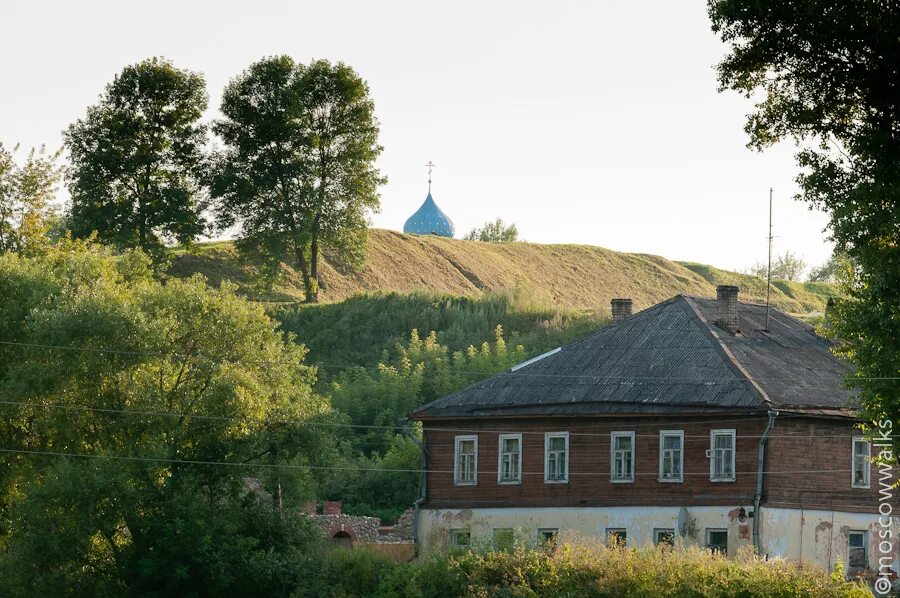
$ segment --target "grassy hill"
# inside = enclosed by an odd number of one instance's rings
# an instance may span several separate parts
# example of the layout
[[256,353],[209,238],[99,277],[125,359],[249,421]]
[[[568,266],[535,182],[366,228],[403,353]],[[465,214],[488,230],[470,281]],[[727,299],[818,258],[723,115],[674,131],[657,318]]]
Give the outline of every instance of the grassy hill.
[[[599,247],[580,245],[546,245],[530,243],[497,244],[423,236],[406,235],[392,231],[372,229],[366,263],[360,272],[344,272],[325,258],[321,274],[321,299],[326,302],[342,301],[359,294],[380,293],[424,293],[474,298],[494,294],[525,294],[536,302],[560,308],[592,311],[598,315],[608,314],[610,300],[615,297],[631,297],[637,311],[679,293],[714,297],[716,284],[736,284],[740,286],[742,300],[765,301],[765,281],[757,277],[721,270],[710,266],[687,262],[674,262],[658,256],[617,252]],[[261,289],[254,265],[242,261],[232,242],[198,244],[189,250],[179,250],[174,253],[170,274],[182,277],[199,272],[215,284],[227,279],[236,283],[247,296],[260,301],[295,302],[303,299],[302,283],[298,274],[287,265],[283,265],[283,275],[273,288]],[[776,281],[772,289],[772,304],[792,314],[805,314],[823,310],[827,296],[836,293],[829,284]]]

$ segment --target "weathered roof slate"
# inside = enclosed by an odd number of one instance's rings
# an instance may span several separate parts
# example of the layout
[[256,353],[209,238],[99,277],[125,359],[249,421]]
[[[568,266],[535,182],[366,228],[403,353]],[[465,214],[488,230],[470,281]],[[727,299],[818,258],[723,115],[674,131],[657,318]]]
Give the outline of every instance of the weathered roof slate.
[[740,303],[740,333],[733,335],[715,325],[716,300],[677,296],[564,346],[557,352],[523,367],[491,377],[419,408],[412,418],[518,415],[590,415],[625,413],[692,413],[766,410],[770,403],[773,407],[844,409],[851,406],[850,397],[842,382],[849,368],[830,353],[828,341],[817,336],[810,326],[777,310],[770,310],[770,332],[764,332],[764,306]]
[[[815,333],[814,327],[770,307],[768,329],[766,330],[766,306],[761,304],[740,303],[740,334],[731,335],[723,331],[719,333],[720,340],[731,352],[739,363],[770,398],[775,406],[782,408],[856,408],[854,398],[843,382],[851,371],[850,366],[833,355],[831,342]],[[715,321],[716,301],[708,298],[690,298],[698,307],[704,318],[710,322]]]

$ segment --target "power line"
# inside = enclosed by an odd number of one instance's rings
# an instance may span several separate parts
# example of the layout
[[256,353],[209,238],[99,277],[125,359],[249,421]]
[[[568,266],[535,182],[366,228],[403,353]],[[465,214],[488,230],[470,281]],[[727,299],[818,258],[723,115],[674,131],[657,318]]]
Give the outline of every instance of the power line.
[[[692,383],[743,382],[739,377],[710,377],[636,376],[632,375],[622,376],[599,376],[583,374],[531,373],[518,370],[515,375],[533,377],[556,378],[588,379],[596,381],[613,380],[639,381],[644,380],[656,382],[664,381]],[[73,351],[81,351],[102,354],[113,354],[161,357],[176,357],[198,359],[208,359],[194,354],[114,349],[106,348],[82,347],[9,341],[0,341],[0,345]],[[311,363],[303,365],[312,368],[325,368],[349,370],[380,370],[380,365],[370,366],[344,364]],[[830,376],[818,375],[818,379],[824,381],[867,380],[900,380],[900,376]],[[454,370],[455,373],[488,376],[510,373],[508,368],[497,372],[488,372],[472,370]],[[776,377],[754,376],[754,379],[775,381],[784,380],[795,380],[792,376]],[[681,347],[681,349],[688,349],[692,347]],[[697,346],[696,348],[705,348],[705,346]]]
[[[167,417],[182,419],[194,419],[245,423],[298,425],[304,427],[320,427],[353,428],[387,430],[406,430],[407,426],[396,426],[365,424],[353,424],[333,422],[311,422],[285,419],[236,417],[175,412],[134,410],[92,407],[83,405],[10,401],[0,400],[0,405],[54,409],[134,416]],[[672,422],[670,415],[666,422],[652,423],[610,424],[602,426],[589,425],[589,427],[609,428],[611,432],[569,432],[569,436],[610,437],[613,429],[640,427],[655,427],[660,428],[698,424],[718,425],[724,423],[751,421],[761,421],[765,413],[756,416],[724,419],[711,418],[704,420]],[[514,427],[503,429],[423,427],[424,431],[498,434],[515,433],[522,434],[545,435],[544,431],[519,431]],[[847,438],[847,435],[823,435],[811,434],[802,436],[794,435],[770,435],[769,438]],[[779,414],[779,419],[794,417],[807,417],[803,414]],[[710,439],[708,434],[700,435],[684,435],[684,438]],[[659,434],[636,434],[637,438],[657,438]],[[761,435],[736,435],[736,438],[760,439]]]
[[[177,465],[224,466],[258,468],[304,469],[347,471],[366,471],[402,473],[454,474],[454,470],[435,470],[388,468],[372,468],[306,465],[279,463],[243,463],[223,461],[157,458],[151,457],[111,455],[91,453],[74,453],[40,450],[0,448],[0,453],[15,454],[26,454],[40,456],[66,457],[135,462],[147,462]],[[798,470],[766,471],[762,472],[769,475],[791,475],[829,473],[849,473],[851,469],[822,469],[820,470]],[[569,472],[568,476],[609,476],[610,472]],[[683,472],[682,476],[709,476],[709,471],[702,472]],[[744,475],[756,475],[758,471],[735,471],[733,476]],[[635,476],[659,476],[658,472],[634,472]],[[522,472],[521,476],[544,476],[546,472]],[[480,472],[485,475],[490,474],[496,475],[498,471],[485,470]]]

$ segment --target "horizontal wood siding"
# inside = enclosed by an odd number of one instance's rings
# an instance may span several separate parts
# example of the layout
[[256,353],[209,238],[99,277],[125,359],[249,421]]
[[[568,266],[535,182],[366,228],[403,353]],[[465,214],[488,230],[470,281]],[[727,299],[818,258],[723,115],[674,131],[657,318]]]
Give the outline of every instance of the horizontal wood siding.
[[[878,510],[878,469],[871,465],[869,489],[851,487],[852,437],[862,435],[861,430],[846,422],[833,420],[797,419],[778,421],[769,443],[772,459],[767,461],[768,480],[766,496],[766,503],[774,507],[801,507],[807,509],[830,509],[853,512],[874,512]],[[797,470],[818,470],[822,473],[800,475],[790,473]],[[876,456],[879,449],[872,445],[872,455]]]
[[[758,443],[766,422],[765,417],[727,416],[705,420],[695,417],[585,418],[470,419],[463,421],[426,421],[425,439],[428,452],[427,503],[428,508],[522,507],[751,505],[755,493]],[[774,472],[766,478],[764,501],[775,506],[867,512],[877,511],[877,472],[872,470],[872,490],[852,489],[850,483],[851,438],[858,434],[851,422],[807,419],[794,416],[780,416],[770,438],[765,468]],[[732,482],[712,482],[709,478],[710,459],[706,456],[712,429],[736,429],[736,480]],[[684,430],[684,482],[659,482],[659,430]],[[614,431],[635,431],[635,483],[614,483],[610,481],[610,435]],[[549,484],[544,481],[544,432],[569,432],[569,483]],[[500,433],[523,433],[522,483],[517,485],[497,484],[498,437]],[[469,434],[478,435],[478,483],[474,486],[456,486],[453,480],[454,436]],[[783,471],[843,469],[839,473],[796,474]]]

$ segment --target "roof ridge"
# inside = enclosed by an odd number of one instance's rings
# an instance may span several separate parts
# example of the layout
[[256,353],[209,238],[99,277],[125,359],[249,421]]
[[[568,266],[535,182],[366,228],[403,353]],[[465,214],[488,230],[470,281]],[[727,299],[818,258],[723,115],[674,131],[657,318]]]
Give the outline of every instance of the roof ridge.
[[729,366],[736,370],[739,376],[748,382],[758,394],[764,404],[768,406],[772,405],[771,399],[740,362],[731,350],[726,345],[718,334],[702,314],[692,297],[684,296],[685,303],[690,309],[702,325],[701,328],[714,339],[715,343],[725,357]]
[[560,346],[560,350],[586,342],[600,334],[606,333],[622,325],[627,322],[633,322],[636,318],[649,315],[658,310],[673,303],[684,296],[679,294],[670,298],[627,316],[619,320],[615,320],[580,338],[571,341],[565,344]]
[[580,338],[573,340],[545,353],[552,353],[547,355],[542,359],[535,359],[544,353],[538,355],[513,366],[474,382],[465,387],[436,399],[415,409],[412,413],[417,413],[427,410],[437,403],[443,402],[472,388],[479,387],[505,376],[533,367],[547,359],[564,352],[568,348],[588,341],[598,335],[614,329],[624,322],[634,321],[634,318],[647,315],[672,303],[684,296],[679,294],[620,320],[609,323]]

